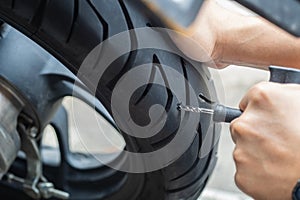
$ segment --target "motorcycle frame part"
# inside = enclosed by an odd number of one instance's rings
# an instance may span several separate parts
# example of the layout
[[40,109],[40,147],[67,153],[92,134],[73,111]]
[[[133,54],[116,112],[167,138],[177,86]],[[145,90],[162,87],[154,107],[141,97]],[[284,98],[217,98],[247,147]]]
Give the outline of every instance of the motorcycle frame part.
[[14,88],[7,83],[1,76],[0,79],[0,133],[1,131],[0,138],[0,179],[6,173],[13,162],[14,161],[21,146],[21,142],[20,137],[16,129],[18,117],[24,105],[23,101],[18,97]]
[[[1,177],[6,173],[17,156],[19,150],[21,149],[26,154],[27,166],[27,177],[23,180],[19,178],[15,180],[22,180],[23,187],[26,194],[35,199],[56,197],[62,199],[68,199],[69,195],[68,193],[55,189],[53,184],[47,181],[42,175],[42,162],[39,149],[36,138],[38,134],[38,130],[35,126],[30,126],[32,120],[24,114],[20,117],[20,113],[25,105],[24,102],[14,87],[10,85],[7,81],[0,76],[0,121],[1,119],[0,128],[1,133],[0,136],[0,169]],[[19,117],[23,119],[18,121]],[[22,124],[24,121],[26,125]]]
[[[86,86],[80,82],[74,74],[73,74],[47,52],[34,42],[13,28],[6,24],[2,24],[0,28],[0,76],[2,76],[15,87],[24,98],[25,104],[26,105],[22,111],[26,116],[27,123],[31,123],[32,128],[36,126],[38,135],[35,137],[39,138],[41,131],[51,120],[59,108],[64,97],[69,96],[73,96],[82,100],[92,107],[103,116],[111,123],[114,124],[112,119],[104,107],[99,101],[95,101],[94,96],[90,94]],[[74,86],[74,81],[77,84]]]
[[[35,126],[30,126],[32,120],[24,114],[21,115],[25,100],[14,87],[9,84],[4,78],[0,76],[0,121],[1,119],[0,128],[1,133],[0,136],[0,166],[1,174],[4,175],[7,171],[17,156],[19,150],[21,149],[26,154],[27,166],[27,175],[26,179],[17,178],[23,185],[24,191],[31,197],[35,199],[56,197],[62,199],[68,199],[69,195],[68,193],[55,189],[52,183],[48,182],[42,175],[42,162],[38,145],[36,136],[38,135],[38,130]],[[24,121],[26,125],[22,124]]]
[[273,23],[277,25],[286,31],[287,31],[295,36],[300,37],[300,18],[299,14],[300,10],[300,2],[297,0],[284,0],[286,1],[278,0],[267,1],[265,0],[234,0],[241,4]]
[[53,183],[47,182],[46,178],[42,175],[43,171],[42,166],[42,161],[39,148],[36,139],[32,135],[36,133],[31,133],[36,130],[33,127],[26,131],[26,128],[22,123],[17,126],[21,136],[22,146],[22,150],[26,153],[27,167],[27,174],[26,178],[23,182],[23,187],[26,194],[35,199],[39,199],[43,198],[47,199],[53,197],[61,199],[69,199],[69,194],[63,191],[55,189]]
[[[7,176],[8,182],[14,182],[21,183],[25,193],[35,199],[53,197],[62,199],[66,199],[70,196],[68,193],[55,189],[52,183],[47,181],[43,175],[42,160],[40,155],[38,142],[41,137],[41,133],[44,127],[51,122],[61,104],[62,99],[66,96],[73,96],[83,101],[92,107],[116,128],[114,122],[102,104],[91,95],[85,85],[80,82],[76,77],[59,62],[39,46],[16,30],[5,24],[2,24],[0,35],[2,36],[0,40],[0,77],[9,84],[14,86],[20,98],[25,102],[17,121],[19,125],[18,128],[21,133],[22,143],[22,149],[26,155],[26,163],[27,167],[26,178],[22,178],[11,174]],[[64,133],[64,137],[67,141],[68,134]],[[62,145],[65,150],[69,146]],[[77,84],[74,86],[75,80]],[[17,45],[15,41],[18,41]]]

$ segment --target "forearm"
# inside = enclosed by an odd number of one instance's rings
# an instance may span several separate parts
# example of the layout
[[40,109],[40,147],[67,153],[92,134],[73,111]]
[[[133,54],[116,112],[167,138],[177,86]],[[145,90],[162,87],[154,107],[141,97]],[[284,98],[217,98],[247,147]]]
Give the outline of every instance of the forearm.
[[219,68],[224,65],[235,64],[258,67],[262,68],[266,68],[270,65],[276,65],[296,68],[300,68],[300,40],[294,37],[277,27],[259,17],[249,16],[244,16],[233,11],[229,11],[221,6],[214,0],[206,0],[204,3],[198,16],[194,22],[188,29],[183,31],[178,34],[170,34],[176,44],[188,57],[201,62],[208,62],[212,60],[216,63]]
[[219,62],[223,63],[234,64],[249,65],[261,67],[272,65],[277,65],[296,68],[300,68],[300,40],[273,25],[258,17],[243,16],[238,14],[234,14],[226,10],[222,14],[218,14],[215,26],[223,26],[220,29],[216,27],[218,34],[214,54],[218,56]]

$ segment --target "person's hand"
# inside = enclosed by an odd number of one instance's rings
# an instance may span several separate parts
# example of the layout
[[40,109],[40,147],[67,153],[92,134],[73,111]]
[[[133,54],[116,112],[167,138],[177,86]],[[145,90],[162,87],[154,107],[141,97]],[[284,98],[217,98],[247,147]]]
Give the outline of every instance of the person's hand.
[[263,19],[249,14],[242,14],[233,10],[230,6],[225,7],[221,1],[211,0],[205,0],[197,17],[191,26],[186,29],[177,32],[171,31],[170,35],[177,46],[186,56],[194,60],[208,63],[210,67],[223,68],[231,64],[251,66],[257,68],[267,69],[269,65],[284,66],[294,68],[299,68],[300,56],[300,39],[294,37]]
[[261,83],[251,88],[240,104],[240,107],[244,112],[241,117],[232,122],[231,127],[232,138],[236,145],[236,147],[233,154],[237,169],[235,179],[237,186],[243,191],[257,200],[264,200],[268,199],[277,200],[291,200],[292,191],[300,176],[300,86],[292,84]]
[[218,68],[221,68],[226,65],[219,63],[221,50],[218,46],[217,40],[220,39],[220,28],[219,30],[220,25],[218,23],[222,17],[219,15],[225,15],[224,10],[213,0],[205,0],[199,13],[196,19],[193,23],[187,30],[175,32],[171,31],[169,33],[172,39],[182,52],[192,59],[197,61],[202,62],[210,63],[215,62]]

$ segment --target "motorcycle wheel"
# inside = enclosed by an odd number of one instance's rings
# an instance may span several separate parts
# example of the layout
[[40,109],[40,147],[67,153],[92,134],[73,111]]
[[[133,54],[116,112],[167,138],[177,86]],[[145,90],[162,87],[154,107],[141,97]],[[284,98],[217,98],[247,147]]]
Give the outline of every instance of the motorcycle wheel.
[[[70,0],[66,1],[56,0],[0,0],[0,19],[26,35],[41,46],[60,61],[71,71],[76,74],[88,54],[100,43],[110,37],[127,30],[150,26],[154,23],[147,11],[139,1],[125,0]],[[204,187],[215,165],[216,157],[216,145],[205,158],[199,155],[206,133],[216,137],[220,131],[218,125],[213,125],[212,132],[208,133],[211,118],[201,118],[199,125],[192,131],[197,132],[192,143],[182,156],[168,166],[156,171],[144,173],[125,173],[103,166],[91,169],[79,169],[72,167],[67,159],[63,161],[64,165],[57,168],[45,164],[44,174],[60,188],[71,193],[71,199],[99,199],[126,200],[193,199],[197,199]],[[167,81],[173,77],[164,76],[164,69],[156,65],[166,64],[182,74],[196,92],[202,93],[217,101],[213,82],[207,69],[200,63],[192,65],[187,59],[163,50],[153,49],[144,49],[131,52],[123,56],[117,64],[111,67],[100,84],[96,96],[104,105],[111,115],[110,102],[113,88],[125,73],[137,66],[146,63],[153,63],[154,70],[150,73],[146,71],[150,83],[151,76],[162,76],[166,84],[165,88],[147,85],[135,94],[136,105],[129,105],[131,114],[143,122],[148,121],[149,117],[144,109],[160,103],[168,112],[166,125],[163,130],[153,137],[146,139],[137,138],[121,132],[126,142],[126,149],[138,152],[145,152],[154,151],[168,144],[177,135],[175,130],[179,122],[177,105],[179,103],[167,87]],[[57,130],[64,126],[61,122],[66,122],[63,108],[54,120]],[[7,195],[17,195],[12,198],[26,198],[18,195],[14,188],[6,187],[0,193]],[[130,36],[128,45],[139,45],[138,39]],[[158,40],[164,42],[169,39],[162,36]],[[184,81],[177,84],[185,85]],[[188,95],[189,91],[183,91]],[[165,45],[172,45],[171,42]]]

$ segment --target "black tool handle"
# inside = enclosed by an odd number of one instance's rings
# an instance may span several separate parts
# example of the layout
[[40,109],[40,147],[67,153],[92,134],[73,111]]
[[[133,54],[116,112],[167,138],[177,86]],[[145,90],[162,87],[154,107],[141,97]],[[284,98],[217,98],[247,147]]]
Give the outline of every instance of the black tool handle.
[[300,84],[300,70],[288,68],[274,66],[270,66],[272,67],[269,67],[270,73],[270,82],[283,83],[289,83]]
[[213,118],[214,122],[220,123],[218,122],[224,122],[229,123],[235,119],[241,116],[242,112],[241,110],[224,106],[225,105],[217,104],[214,109],[214,114]]
[[[269,68],[270,72],[270,82],[283,83],[281,84],[287,83],[285,84],[289,83],[300,84],[300,70],[288,68],[274,66],[270,66]],[[214,114],[213,118],[214,122],[224,122],[229,123],[233,121],[235,119],[241,116],[242,112],[241,110],[224,106],[225,105],[216,104],[214,108]]]

